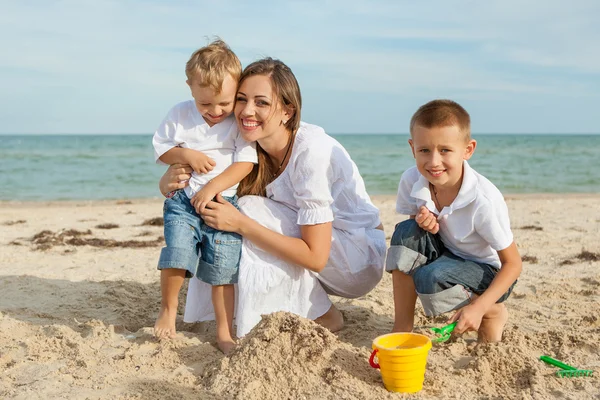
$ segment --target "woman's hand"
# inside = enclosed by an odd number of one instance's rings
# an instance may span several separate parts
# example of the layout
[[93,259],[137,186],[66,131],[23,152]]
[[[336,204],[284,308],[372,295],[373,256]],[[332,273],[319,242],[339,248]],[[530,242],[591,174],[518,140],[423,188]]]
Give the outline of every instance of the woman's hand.
[[162,194],[165,196],[172,191],[184,188],[188,186],[188,182],[191,177],[192,169],[189,165],[177,164],[172,164],[161,178],[159,184],[159,188]]
[[201,213],[202,218],[207,225],[217,230],[240,233],[242,221],[244,217],[237,208],[223,198],[220,193],[215,196],[216,201],[209,202]]

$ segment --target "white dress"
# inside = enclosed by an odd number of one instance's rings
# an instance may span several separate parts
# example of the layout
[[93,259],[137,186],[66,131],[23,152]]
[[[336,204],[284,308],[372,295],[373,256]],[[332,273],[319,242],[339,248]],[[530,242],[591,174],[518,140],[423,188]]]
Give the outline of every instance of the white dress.
[[[247,240],[243,241],[239,278],[236,296],[236,313],[237,335],[241,337],[248,333],[260,320],[260,315],[278,311],[288,311],[307,318],[314,319],[324,314],[331,306],[327,293],[349,298],[359,297],[372,290],[382,277],[386,247],[384,232],[375,228],[380,224],[379,211],[371,202],[357,168],[344,148],[319,127],[302,123],[297,133],[288,164],[283,173],[267,187],[267,197],[247,196],[240,198],[239,205],[242,212],[272,230],[288,236],[300,237],[300,226],[331,222],[333,227],[330,257],[324,270],[318,274],[281,260],[263,251]],[[184,321],[193,322],[214,319],[210,286],[194,278],[189,282]]]

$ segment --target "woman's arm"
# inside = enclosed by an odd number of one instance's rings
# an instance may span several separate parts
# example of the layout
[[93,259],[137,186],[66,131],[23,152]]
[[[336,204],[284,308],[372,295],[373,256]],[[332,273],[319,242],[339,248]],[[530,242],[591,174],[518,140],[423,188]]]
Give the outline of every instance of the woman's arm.
[[184,188],[188,185],[188,181],[191,177],[192,168],[188,165],[179,164],[175,164],[170,166],[165,173],[161,178],[159,182],[159,188],[162,194],[166,197],[172,191]]
[[262,249],[286,261],[318,273],[322,271],[327,263],[331,247],[332,227],[332,222],[313,225],[304,225],[300,227],[301,233],[301,238],[289,237],[273,231],[263,226],[254,220],[244,215],[219,195],[217,195],[217,202],[209,202],[202,214],[205,223],[214,228],[220,230],[235,232],[243,236],[245,240],[249,240]]

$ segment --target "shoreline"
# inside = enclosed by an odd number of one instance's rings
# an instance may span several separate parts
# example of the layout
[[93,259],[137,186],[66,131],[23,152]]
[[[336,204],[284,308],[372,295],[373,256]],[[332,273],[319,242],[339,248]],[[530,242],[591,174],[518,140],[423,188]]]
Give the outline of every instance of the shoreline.
[[[106,199],[44,200],[0,200],[0,207],[7,206],[26,206],[43,204],[49,206],[71,205],[79,207],[99,205],[97,206],[112,204],[117,205],[148,204],[158,202],[163,202],[164,198],[158,196],[149,198],[124,198]],[[511,200],[532,199],[554,199],[561,198],[565,199],[582,198],[593,198],[600,197],[600,192],[596,193],[586,192],[575,192],[555,193],[543,192],[541,193],[503,193],[504,197],[507,201]],[[370,196],[373,201],[386,201],[391,199],[396,200],[396,194],[376,194]]]

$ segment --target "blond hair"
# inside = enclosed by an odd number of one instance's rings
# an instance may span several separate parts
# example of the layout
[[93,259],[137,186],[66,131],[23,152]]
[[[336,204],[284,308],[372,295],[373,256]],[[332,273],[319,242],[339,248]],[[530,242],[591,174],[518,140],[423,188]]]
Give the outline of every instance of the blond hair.
[[[281,106],[289,108],[293,113],[289,120],[285,123],[285,128],[290,134],[290,146],[293,145],[294,137],[300,125],[302,100],[299,85],[294,75],[289,67],[279,60],[268,57],[252,63],[245,68],[240,78],[238,88],[248,77],[260,75],[269,77],[273,91],[273,97]],[[269,156],[263,148],[257,143],[258,162],[250,174],[245,177],[240,183],[237,190],[238,196],[249,195],[253,195],[266,196],[266,186],[274,180],[277,172],[277,167],[272,162]]]
[[217,94],[221,92],[223,81],[229,73],[237,83],[242,72],[241,63],[236,55],[225,42],[220,39],[217,39],[206,46],[199,49],[194,52],[186,64],[185,72],[188,80],[196,82],[202,86],[211,87]]
[[420,126],[426,128],[442,127],[456,125],[465,136],[466,141],[470,141],[470,117],[467,111],[457,103],[451,100],[440,99],[429,102],[421,106],[412,117],[410,123],[410,132],[412,137],[415,126]]

